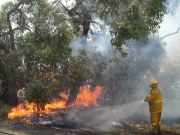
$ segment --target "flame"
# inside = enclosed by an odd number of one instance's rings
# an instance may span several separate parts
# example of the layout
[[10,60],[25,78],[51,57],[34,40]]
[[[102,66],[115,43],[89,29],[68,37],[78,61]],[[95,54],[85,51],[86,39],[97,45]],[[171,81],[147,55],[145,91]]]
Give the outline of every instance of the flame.
[[103,89],[104,88],[100,86],[96,86],[93,92],[91,92],[89,87],[83,86],[80,87],[80,92],[77,97],[76,102],[76,104],[81,105],[79,106],[87,107],[91,105],[93,105],[97,107],[99,106],[98,102],[97,101],[98,98],[101,94]]
[[65,109],[66,107],[66,101],[55,101],[51,103],[45,105],[45,112],[46,112],[51,109]]
[[[72,104],[71,106],[67,106],[66,103],[68,99],[69,95],[69,90],[68,90],[60,93],[61,100],[54,100],[53,102],[46,104],[44,110],[40,109],[37,104],[33,103],[29,103],[28,101],[25,101],[24,105],[23,103],[20,104],[16,107],[12,108],[11,112],[7,114],[9,119],[14,119],[20,117],[27,116],[25,117],[30,116],[34,114],[39,114],[37,115],[41,116],[45,114],[55,114],[58,108],[59,109],[66,109],[72,107]],[[97,101],[97,100],[101,94],[104,88],[105,87],[100,86],[96,86],[93,91],[92,93],[91,90],[89,87],[85,86],[82,86],[81,85],[79,94],[77,95],[76,102],[73,104],[77,104],[79,106],[86,107],[90,106],[94,106],[98,107],[99,105]],[[28,124],[32,124],[32,122],[24,120],[21,120],[24,122]]]
[[51,103],[45,105],[45,111],[43,111],[47,113],[48,112],[52,112],[49,110],[56,109],[63,109],[67,108],[66,103],[68,99],[69,95],[69,89],[68,91],[64,91],[60,93],[61,100],[60,101],[56,100],[55,100]]
[[11,119],[12,119],[23,116],[31,116],[33,114],[38,113],[38,106],[34,103],[30,103],[27,101],[26,100],[24,104],[22,103],[20,104],[16,107],[12,108],[11,112],[8,114],[8,118]]

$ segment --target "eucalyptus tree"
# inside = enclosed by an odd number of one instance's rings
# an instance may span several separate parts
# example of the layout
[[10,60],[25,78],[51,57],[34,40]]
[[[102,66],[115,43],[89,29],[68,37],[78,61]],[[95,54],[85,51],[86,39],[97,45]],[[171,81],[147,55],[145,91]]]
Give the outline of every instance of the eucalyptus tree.
[[[69,89],[69,86],[64,87],[69,84],[73,84],[70,89],[78,89],[79,85],[87,79],[93,74],[92,69],[85,66],[91,59],[88,55],[81,53],[77,56],[72,55],[72,49],[70,46],[71,41],[76,37],[82,37],[80,44],[88,45],[87,39],[89,35],[93,35],[97,33],[110,33],[111,37],[112,45],[116,48],[124,55],[122,47],[124,45],[131,45],[129,41],[133,39],[136,40],[145,41],[150,34],[157,31],[166,11],[165,4],[167,0],[95,0],[56,0],[49,2],[46,0],[15,0],[15,1],[4,4],[0,11],[0,56],[0,70],[2,71],[0,76],[2,96],[7,103],[8,99],[12,103],[17,103],[17,90],[23,87],[26,87],[29,100],[34,100],[39,103],[43,103],[48,102],[49,98],[44,98],[56,96],[59,89]],[[87,71],[90,75],[82,75],[81,70]],[[76,98],[76,93],[72,99],[72,100]]]

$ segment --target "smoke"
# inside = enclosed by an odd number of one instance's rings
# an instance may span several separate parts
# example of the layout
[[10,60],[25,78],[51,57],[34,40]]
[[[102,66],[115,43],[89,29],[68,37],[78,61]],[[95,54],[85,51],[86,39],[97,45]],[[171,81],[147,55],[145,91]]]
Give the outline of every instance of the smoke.
[[[143,101],[137,101],[135,102],[134,102],[123,105],[103,107],[98,108],[94,109],[89,109],[82,110],[75,108],[69,113],[68,118],[68,119],[72,121],[73,120],[81,125],[83,125],[83,127],[87,127],[92,130],[101,131],[107,131],[112,130],[113,126],[115,126],[114,124],[127,118],[133,115],[138,109],[142,107],[143,103]],[[120,126],[121,126],[121,124],[117,125]]]
[[[179,61],[180,57],[179,53],[180,49],[179,44],[180,38],[180,34],[178,31],[177,33],[165,38],[165,39],[162,40],[166,43],[166,57],[163,61],[161,65],[161,72],[162,70],[160,81],[160,86],[163,91],[164,95],[164,100],[165,98],[164,105],[162,115],[163,121],[172,124],[171,122],[173,121],[173,124],[179,123],[180,114],[180,110],[178,109],[180,104],[180,65]],[[172,9],[174,10],[174,14],[168,14],[166,15],[161,27],[160,31],[160,35],[164,36],[177,31],[178,27],[180,27],[180,11],[180,5],[179,7],[180,1],[178,0],[172,0],[174,1],[169,1]]]
[[[94,35],[90,35],[87,37],[75,37],[71,44],[70,45],[73,51],[74,56],[75,55],[78,55],[79,50],[84,49],[82,50],[86,50],[87,52],[91,54],[94,53],[100,53],[100,54],[105,56],[109,56],[110,51],[112,47],[111,43],[111,39],[110,35],[100,34],[92,34]],[[86,43],[86,40],[88,40],[88,43]]]
[[[121,121],[130,117],[143,120],[149,120],[148,106],[148,105],[142,102],[148,93],[150,89],[148,83],[150,79],[154,78],[161,79],[161,73],[162,75],[161,66],[163,61],[166,57],[165,47],[157,35],[153,35],[149,37],[149,41],[145,44],[135,41],[131,41],[131,45],[124,48],[128,55],[127,57],[123,58],[119,52],[111,48],[110,39],[103,35],[99,35],[95,37],[91,45],[88,46],[87,53],[91,54],[94,53],[100,53],[101,57],[110,58],[114,58],[117,60],[107,63],[106,68],[100,73],[102,77],[103,81],[103,85],[105,85],[106,89],[103,94],[100,100],[102,107],[94,109],[84,110],[77,108],[71,110],[67,118],[72,121],[73,120],[78,123],[94,129],[97,130],[109,130],[113,128],[113,122],[117,123]],[[93,61],[97,61],[97,57],[92,57]],[[93,53],[90,48],[93,46],[95,47]],[[84,48],[86,51],[86,48],[81,47],[76,50]],[[92,78],[95,80],[98,78]],[[101,61],[101,59],[98,60]],[[98,63],[95,64],[98,65]]]
[[[80,124],[95,128],[99,130],[110,130],[113,126],[112,122],[118,122],[125,119],[129,117],[134,118],[140,120],[149,121],[149,112],[148,105],[139,101],[143,100],[146,97],[150,90],[149,84],[149,80],[153,78],[157,79],[159,82],[159,86],[162,91],[164,95],[164,106],[162,115],[162,119],[167,122],[171,119],[179,118],[180,111],[177,109],[179,104],[178,100],[180,96],[179,92],[179,82],[180,76],[176,73],[180,73],[179,66],[168,59],[167,56],[165,43],[161,41],[161,40],[157,35],[153,35],[149,37],[149,41],[145,44],[140,43],[135,41],[131,41],[132,45],[125,48],[125,51],[129,54],[125,58],[121,56],[121,54],[116,51],[114,54],[111,48],[110,40],[106,36],[98,35],[89,48],[87,49],[88,53],[92,54],[92,50],[94,49],[93,53],[100,53],[102,57],[109,57],[107,58],[115,57],[116,60],[107,64],[105,69],[101,73],[103,81],[106,88],[101,98],[102,106],[113,106],[111,107],[102,107],[86,111],[75,111],[70,112],[69,117],[71,120],[75,118]],[[97,57],[92,60],[97,61]],[[106,99],[110,99],[107,103]],[[106,53],[108,49],[110,52]]]
[[[102,107],[95,109],[83,111],[78,110],[70,112],[68,119],[74,119],[83,125],[100,130],[109,130],[113,128],[113,122],[118,122],[130,117],[136,119],[145,121],[149,121],[149,113],[148,104],[140,102],[146,97],[150,90],[149,84],[149,80],[153,78],[157,79],[159,82],[159,86],[162,91],[164,95],[164,105],[162,114],[162,118],[163,122],[170,123],[170,121],[175,119],[180,118],[180,110],[178,110],[180,94],[179,92],[180,84],[179,82],[180,78],[180,70],[178,61],[176,60],[171,61],[167,56],[166,45],[161,39],[158,35],[153,35],[149,37],[149,41],[145,44],[140,43],[135,41],[131,41],[132,45],[124,48],[129,55],[125,58],[121,56],[121,54],[116,51],[116,53],[112,52],[114,51],[111,47],[110,40],[106,36],[98,35],[97,40],[94,40],[91,46],[95,46],[93,53],[100,53],[102,57],[106,57],[111,58],[115,56],[116,60],[107,64],[105,70],[101,73],[104,84],[106,88],[101,98],[102,106],[112,106],[110,107]],[[92,53],[89,48],[88,53]],[[93,60],[97,62],[97,57]],[[107,103],[106,99],[110,99]],[[101,47],[97,48],[99,44]],[[110,52],[106,53],[108,49]]]
[[[146,44],[142,44],[138,42],[132,41],[132,45],[126,48],[128,55],[126,58],[121,57],[119,53],[115,56],[119,60],[109,64],[106,69],[103,73],[104,74],[104,78],[106,78],[106,85],[113,97],[115,103],[126,103],[131,102],[135,100],[139,100],[144,99],[146,94],[148,94],[148,90],[150,89],[148,85],[149,80],[153,78],[159,79],[160,77],[160,67],[162,59],[164,59],[165,55],[165,50],[158,37],[154,35],[150,37],[148,42]],[[114,88],[110,87],[114,85]]]
[[[101,98],[102,106],[109,106],[107,107],[101,107],[96,109],[80,111],[75,109],[69,113],[69,119],[76,119],[79,123],[84,124],[90,127],[96,128],[102,130],[110,130],[113,126],[112,122],[117,122],[130,117],[135,118],[139,120],[149,121],[149,115],[148,104],[140,102],[146,97],[150,90],[149,84],[149,80],[154,78],[159,81],[159,87],[164,95],[164,103],[162,115],[162,120],[167,123],[172,120],[180,118],[180,110],[178,109],[180,104],[180,68],[179,57],[180,59],[179,50],[179,46],[173,47],[169,51],[169,43],[177,44],[180,39],[178,35],[171,35],[177,37],[170,42],[163,39],[163,40],[157,35],[151,35],[147,43],[142,43],[135,41],[131,41],[131,46],[124,46],[124,50],[129,54],[126,58],[122,57],[120,53],[112,47],[110,40],[110,36],[101,34],[94,34],[94,36],[91,35],[89,39],[90,43],[84,45],[83,43],[84,39],[80,38],[75,39],[72,43],[73,51],[77,53],[79,49],[85,49],[89,54],[96,53],[100,53],[101,57],[105,57],[106,60],[112,59],[112,61],[107,64],[105,69],[100,73],[102,77],[101,78],[106,88]],[[175,16],[176,16],[175,11],[180,9],[176,7],[173,7],[173,3],[175,3],[178,1],[172,1],[172,6],[171,7]],[[160,35],[164,36],[166,33],[162,29]],[[94,57],[93,61],[97,61],[97,57]],[[168,24],[163,25],[168,27],[170,22],[166,23]],[[172,20],[167,14],[170,21]],[[78,44],[80,40],[81,44]],[[170,29],[172,30],[173,25]],[[174,32],[172,31],[167,34]]]
[[167,10],[173,15],[175,15],[177,9],[180,3],[180,1],[178,0],[168,0],[167,3]]

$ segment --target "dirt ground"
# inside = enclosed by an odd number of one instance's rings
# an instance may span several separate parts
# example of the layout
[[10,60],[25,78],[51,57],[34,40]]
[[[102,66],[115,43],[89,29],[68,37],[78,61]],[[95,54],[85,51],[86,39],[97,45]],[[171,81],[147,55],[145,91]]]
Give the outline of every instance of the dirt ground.
[[[0,119],[0,135],[151,135],[149,123],[140,121],[126,120],[122,121],[121,124],[122,122],[121,126],[115,126],[113,130],[111,131],[105,132],[95,131],[91,131],[79,129],[75,129],[49,126],[37,125],[32,125],[24,124],[20,122],[16,121],[12,121],[5,119],[7,118],[4,118]],[[164,130],[162,134],[163,135],[180,135],[180,127],[178,126],[171,127],[166,125],[164,125]]]

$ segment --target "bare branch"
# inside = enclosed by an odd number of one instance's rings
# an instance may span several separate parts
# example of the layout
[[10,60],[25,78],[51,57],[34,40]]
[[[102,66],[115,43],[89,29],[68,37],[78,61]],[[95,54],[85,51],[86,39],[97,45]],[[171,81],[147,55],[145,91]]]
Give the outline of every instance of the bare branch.
[[[53,2],[51,6],[52,6],[56,3],[58,3],[67,11],[70,16],[73,16],[78,8],[79,8],[79,5],[80,7],[83,2],[84,1],[86,0],[76,0],[76,4],[73,8],[69,10],[60,0],[57,0]],[[77,13],[77,15],[78,15],[78,14]]]
[[98,22],[90,20],[84,20],[84,21],[92,23],[99,24]]
[[180,29],[180,27],[179,27],[176,32],[168,34],[160,38],[162,40],[165,38],[178,33]]
[[55,4],[57,3],[61,5],[68,13],[69,11],[69,9],[63,4],[61,3],[63,2],[57,0],[53,2],[51,6],[51,7]]

